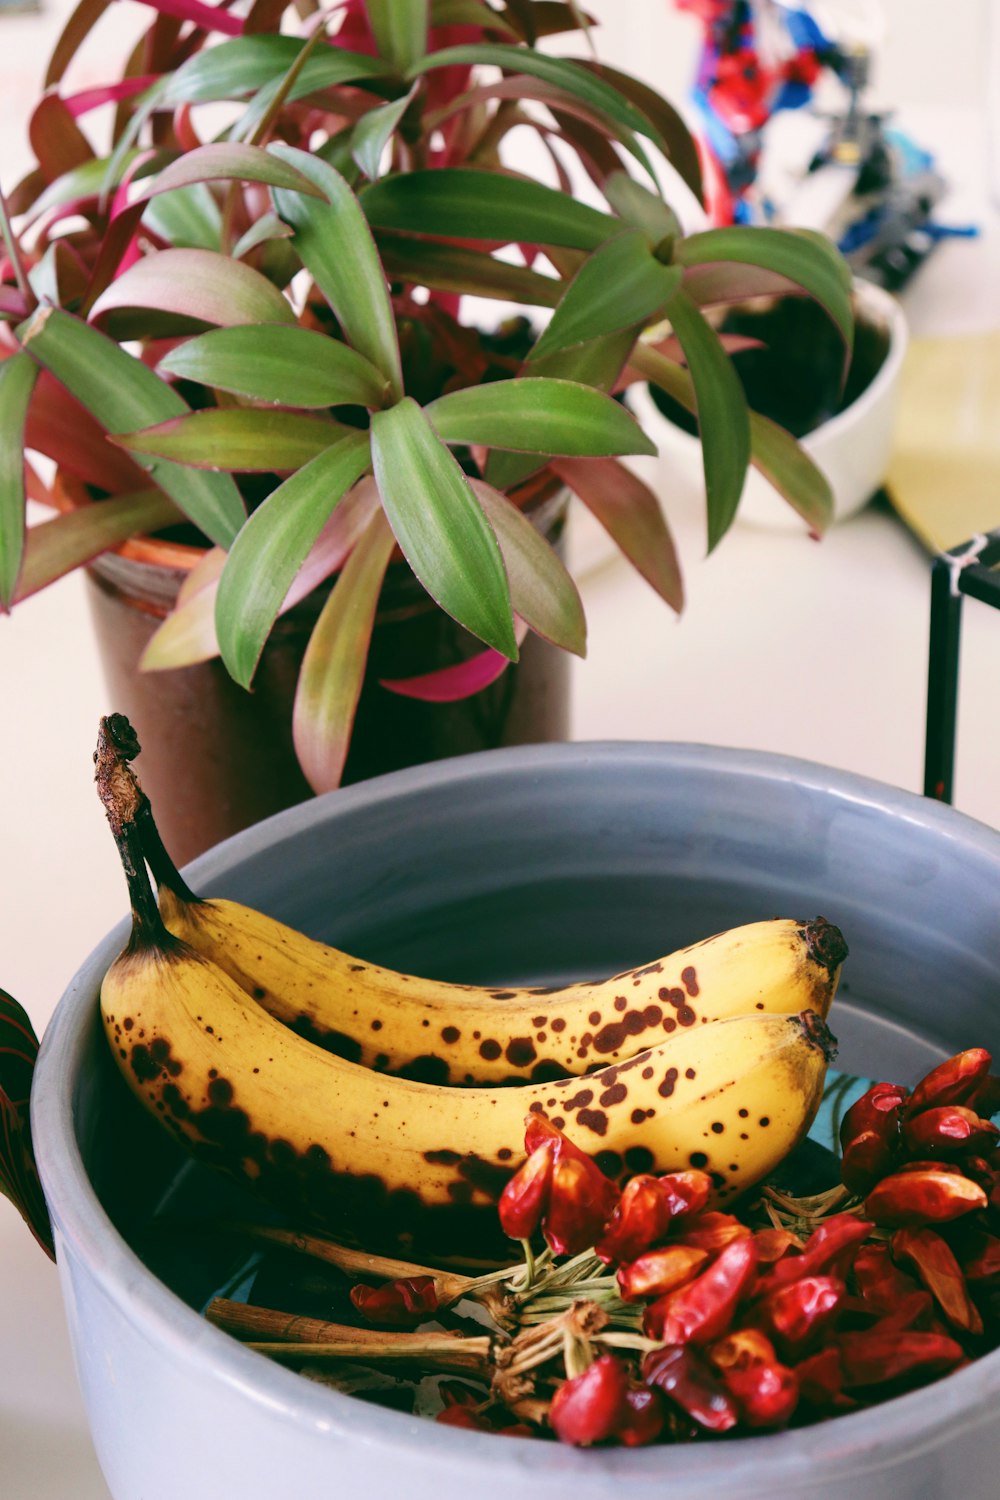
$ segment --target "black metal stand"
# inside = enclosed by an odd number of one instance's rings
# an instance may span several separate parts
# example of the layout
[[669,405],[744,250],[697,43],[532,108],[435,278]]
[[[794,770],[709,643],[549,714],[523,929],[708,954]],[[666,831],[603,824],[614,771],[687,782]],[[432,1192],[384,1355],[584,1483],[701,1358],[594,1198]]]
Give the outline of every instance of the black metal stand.
[[933,564],[931,586],[931,610],[924,775],[924,795],[951,803],[953,791],[962,602],[967,595],[1000,609],[1000,573],[995,569],[1000,560],[1000,528],[959,546],[938,557]]

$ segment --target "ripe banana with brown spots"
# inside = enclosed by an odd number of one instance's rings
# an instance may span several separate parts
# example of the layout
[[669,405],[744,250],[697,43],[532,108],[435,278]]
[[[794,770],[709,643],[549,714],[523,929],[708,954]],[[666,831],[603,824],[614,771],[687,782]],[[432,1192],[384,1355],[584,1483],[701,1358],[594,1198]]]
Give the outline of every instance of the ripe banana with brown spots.
[[318,1048],[267,1014],[222,969],[165,930],[129,824],[117,829],[133,910],[133,938],[105,975],[100,1002],[103,1025],[122,1074],[142,1104],[197,1155],[258,1188],[289,1212],[364,1235],[366,1243],[389,1239],[454,1251],[496,1240],[499,1192],[522,1160],[525,1113],[541,1110],[613,1177],[694,1165],[712,1173],[716,1203],[734,1197],[773,1170],[805,1133],[820,1103],[832,1037],[815,1010],[792,1016],[757,1011],[683,1029],[637,1055],[580,1079],[463,1090],[384,1076]]
[[428,980],[368,963],[309,937],[255,909],[224,899],[200,899],[184,884],[147,819],[142,828],[144,851],[159,885],[160,910],[168,929],[221,968],[271,1015],[326,1050],[380,1072],[429,1083],[537,1082],[583,1074],[725,1017],[754,1013],[796,1014],[809,1009],[825,1019],[833,999],[847,948],[839,929],[819,917],[810,922],[776,919],[736,927],[664,957],[596,982],[575,983],[555,989],[483,987]]

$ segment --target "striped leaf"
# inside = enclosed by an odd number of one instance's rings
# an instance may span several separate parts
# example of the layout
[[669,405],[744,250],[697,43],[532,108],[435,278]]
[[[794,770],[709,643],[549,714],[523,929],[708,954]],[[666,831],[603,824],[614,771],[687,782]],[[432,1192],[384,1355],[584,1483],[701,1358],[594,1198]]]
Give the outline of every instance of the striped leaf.
[[10,995],[0,989],[0,1193],[8,1197],[23,1217],[40,1245],[51,1258],[55,1258],[52,1230],[39,1179],[32,1146],[29,1112],[30,1089],[39,1043],[25,1011]]
[[161,372],[253,399],[290,407],[317,409],[343,404],[380,407],[388,395],[388,382],[371,363],[343,342],[303,327],[268,324],[216,329],[177,345],[158,365]]
[[7,609],[11,604],[22,563],[25,527],[24,438],[28,407],[39,372],[38,367],[28,354],[20,352],[0,361],[0,604]]

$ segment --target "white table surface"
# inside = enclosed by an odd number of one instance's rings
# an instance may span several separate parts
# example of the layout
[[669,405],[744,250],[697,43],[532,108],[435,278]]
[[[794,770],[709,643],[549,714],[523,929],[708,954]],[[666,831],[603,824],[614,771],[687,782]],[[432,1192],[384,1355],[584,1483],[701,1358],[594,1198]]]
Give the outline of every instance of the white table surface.
[[[869,775],[918,792],[921,788],[927,657],[930,559],[887,507],[875,505],[833,529],[819,545],[794,533],[758,530],[739,522],[712,559],[704,560],[703,508],[696,494],[651,460],[646,469],[659,487],[684,563],[690,603],[679,622],[621,562],[592,547],[593,537],[581,530],[577,555],[591,564],[581,584],[590,626],[590,658],[574,671],[574,738],[676,739],[781,751]],[[92,785],[91,757],[100,714],[113,711],[100,676],[80,579],[69,579],[0,621],[0,686],[4,711],[0,750],[0,984],[21,1000],[41,1032],[76,965],[126,909],[124,886]],[[0,1494],[4,1500],[109,1500],[92,1451],[72,1366],[55,1273],[5,1200],[0,1199]],[[965,609],[955,802],[964,812],[1000,829],[1000,791],[995,752],[1000,728],[1000,616],[970,600]],[[946,242],[907,288],[904,304],[914,332],[949,332],[1000,325],[999,235],[993,225],[980,240]]]

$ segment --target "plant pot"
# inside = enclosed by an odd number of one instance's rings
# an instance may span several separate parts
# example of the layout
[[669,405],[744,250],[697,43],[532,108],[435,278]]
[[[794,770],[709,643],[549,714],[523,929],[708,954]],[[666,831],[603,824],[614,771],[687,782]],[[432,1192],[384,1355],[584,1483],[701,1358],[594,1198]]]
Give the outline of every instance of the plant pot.
[[[242,829],[313,795],[296,759],[292,739],[292,709],[298,673],[308,639],[329,587],[319,590],[275,622],[249,694],[234,683],[218,659],[169,671],[141,672],[138,664],[151,635],[174,606],[183,580],[204,553],[198,547],[144,537],[97,558],[87,569],[89,603],[111,707],[132,720],[143,748],[143,782],[156,807],[165,840],[180,863]],[[455,703],[429,703],[397,695],[379,684],[449,665],[483,648],[431,601],[403,562],[391,565],[383,588],[343,781],[347,784],[402,767],[486,748],[566,738],[569,731],[569,662],[566,654],[529,633],[519,662],[485,690]],[[549,478],[525,484],[521,499],[527,514],[558,549],[566,514],[567,493]]]
[[[737,923],[773,916],[823,914],[843,928],[851,949],[831,1019],[845,1070],[909,1082],[935,1061],[971,1044],[1000,1048],[996,985],[1000,835],[946,807],[859,777],[783,757],[684,745],[571,744],[496,751],[400,772],[291,809],[202,857],[188,873],[196,888],[241,899],[372,960],[446,979],[545,984],[614,970]],[[809,1428],[740,1440],[643,1449],[581,1451],[446,1428],[333,1392],[272,1364],[199,1318],[214,1272],[195,1255],[152,1271],[136,1251],[152,1213],[168,1200],[185,1215],[245,1210],[239,1191],[189,1163],[132,1102],[108,1055],[95,1004],[102,975],[128,936],[124,921],[96,947],[71,984],[45,1034],[32,1097],[35,1147],[54,1227],[68,1319],[96,1449],[114,1500],[173,1500],[177,1494],[255,1500],[354,1488],[375,1500],[463,1500],[467,1497],[598,1500],[623,1492],[636,1500],[711,1500],[730,1491],[745,1500],[862,1496],[867,1500],[991,1500],[999,1454],[1000,1351],[920,1391]]]
[[[882,484],[889,468],[901,369],[908,341],[907,323],[899,303],[881,288],[859,279],[853,288],[856,323],[855,348],[844,389],[840,389],[840,365],[843,346],[822,310],[808,299],[789,297],[731,314],[724,327],[763,339],[769,349],[738,354],[732,358],[745,383],[751,405],[790,429],[829,481],[833,494],[833,520],[841,521],[863,509]],[[767,527],[801,529],[803,523],[765,477],[751,467],[737,513],[740,520]],[[680,465],[692,482],[703,484],[700,445],[692,431],[685,430],[686,415],[658,398],[656,403],[666,419],[656,431],[662,462]]]

